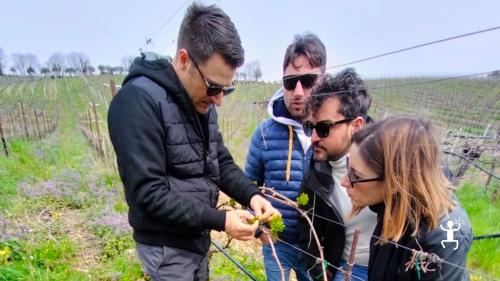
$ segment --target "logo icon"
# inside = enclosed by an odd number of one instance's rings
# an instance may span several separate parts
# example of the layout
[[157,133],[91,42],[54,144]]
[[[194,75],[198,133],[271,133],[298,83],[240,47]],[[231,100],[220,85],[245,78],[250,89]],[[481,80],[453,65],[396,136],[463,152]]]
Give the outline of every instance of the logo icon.
[[441,243],[444,249],[445,247],[446,249],[445,243],[455,243],[455,248],[452,249],[454,250],[458,249],[458,240],[455,240],[454,237],[454,232],[459,230],[461,226],[461,223],[459,219],[457,228],[453,228],[454,224],[455,223],[451,220],[448,220],[446,224],[447,227],[446,228],[441,225],[440,226],[442,230],[446,232],[447,236],[446,240],[442,240]]

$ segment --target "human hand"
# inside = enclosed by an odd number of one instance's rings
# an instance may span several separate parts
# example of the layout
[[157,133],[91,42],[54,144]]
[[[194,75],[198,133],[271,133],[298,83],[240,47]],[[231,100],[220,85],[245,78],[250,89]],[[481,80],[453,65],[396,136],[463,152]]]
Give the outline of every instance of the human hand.
[[251,198],[250,202],[250,206],[254,212],[259,221],[268,222],[271,218],[271,216],[281,216],[281,213],[271,205],[271,203],[265,199],[265,198],[258,194],[256,194]]
[[231,236],[239,240],[248,240],[252,239],[254,234],[256,230],[259,225],[259,221],[257,220],[253,222],[253,224],[246,223],[253,218],[252,214],[245,210],[233,210],[227,212],[226,215],[225,228],[225,232]]

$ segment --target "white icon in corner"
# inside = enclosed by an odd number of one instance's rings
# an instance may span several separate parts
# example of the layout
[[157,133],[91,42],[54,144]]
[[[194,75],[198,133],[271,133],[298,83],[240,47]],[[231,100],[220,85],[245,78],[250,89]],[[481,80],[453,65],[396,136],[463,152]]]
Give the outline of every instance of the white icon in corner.
[[455,240],[454,237],[454,232],[459,230],[462,222],[458,221],[458,226],[457,228],[453,228],[454,224],[454,222],[450,220],[448,220],[446,226],[447,224],[447,228],[443,227],[443,225],[440,225],[441,229],[447,233],[447,238],[448,239],[440,241],[444,249],[445,247],[445,243],[454,243],[457,245],[452,249],[454,250],[458,249],[458,240]]

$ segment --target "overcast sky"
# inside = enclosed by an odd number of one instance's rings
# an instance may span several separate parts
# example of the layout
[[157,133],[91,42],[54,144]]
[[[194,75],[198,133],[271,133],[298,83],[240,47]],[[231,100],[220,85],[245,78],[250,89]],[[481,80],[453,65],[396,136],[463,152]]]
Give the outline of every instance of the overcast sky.
[[[201,1],[207,4],[216,3],[231,16],[240,34],[246,54],[246,60],[260,60],[265,80],[276,80],[282,76],[282,61],[285,49],[292,41],[295,34],[309,31],[317,34],[326,45],[328,56],[327,66],[331,66],[410,46],[500,25],[500,0],[475,1],[465,0],[444,1],[440,0],[398,1],[359,1],[355,0],[333,1],[324,0],[294,1],[261,0],[249,1],[223,0]],[[144,0],[140,1],[94,0],[79,1],[53,0],[40,1],[30,0],[7,1],[1,0],[0,46],[8,56],[15,52],[35,54],[43,65],[54,51],[86,53],[95,67],[100,64],[119,65],[124,55],[137,55],[141,47],[164,54],[173,55],[180,22],[188,5],[185,0]],[[485,33],[353,65],[364,77],[372,77],[400,75],[467,74],[500,69],[500,30]],[[160,29],[179,7],[183,7],[164,27]],[[145,40],[152,37],[152,44],[145,46]]]

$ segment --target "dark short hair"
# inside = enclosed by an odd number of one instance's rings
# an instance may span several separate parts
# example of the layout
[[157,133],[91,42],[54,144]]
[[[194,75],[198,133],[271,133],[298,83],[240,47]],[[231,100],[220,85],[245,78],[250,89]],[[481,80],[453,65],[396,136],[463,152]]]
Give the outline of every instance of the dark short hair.
[[177,49],[185,48],[193,58],[199,63],[205,63],[214,53],[219,53],[229,65],[236,68],[244,64],[244,52],[239,35],[234,24],[226,13],[221,9],[215,5],[205,6],[196,2],[189,6],[182,22],[178,36]]
[[319,80],[317,85],[313,88],[309,104],[310,109],[314,115],[319,109],[326,99],[331,98],[337,98],[340,102],[340,106],[339,113],[343,115],[347,118],[355,118],[359,116],[363,117],[366,121],[371,102],[371,98],[363,81],[355,71],[353,68],[348,68],[333,76],[327,73]]
[[310,33],[305,33],[296,35],[292,44],[288,46],[284,57],[283,66],[283,72],[291,62],[292,64],[296,58],[303,55],[307,58],[312,67],[320,67],[322,73],[324,72],[326,67],[326,61],[327,59],[325,46],[318,37],[317,35]]

